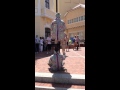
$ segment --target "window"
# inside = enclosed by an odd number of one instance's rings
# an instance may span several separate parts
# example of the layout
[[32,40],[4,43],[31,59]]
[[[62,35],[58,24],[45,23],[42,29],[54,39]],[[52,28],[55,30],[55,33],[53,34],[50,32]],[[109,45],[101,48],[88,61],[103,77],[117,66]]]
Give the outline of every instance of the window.
[[76,19],[76,22],[78,22],[78,16]]
[[79,17],[79,22],[81,19],[81,17]]
[[71,24],[71,19],[70,22]]
[[85,14],[84,16],[84,21],[85,19]]
[[45,0],[45,7],[49,9],[50,8],[49,5],[49,0]]
[[83,16],[81,16],[81,22],[83,20]]

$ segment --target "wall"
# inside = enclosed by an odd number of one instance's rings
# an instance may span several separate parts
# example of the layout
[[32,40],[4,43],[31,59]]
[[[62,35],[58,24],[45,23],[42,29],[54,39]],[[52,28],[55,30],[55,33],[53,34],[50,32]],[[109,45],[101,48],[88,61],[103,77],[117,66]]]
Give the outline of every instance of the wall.
[[80,39],[85,39],[85,20],[80,21],[71,23],[72,24],[68,24],[68,20],[69,20],[82,16],[86,15],[85,14],[85,8],[79,7],[80,8],[72,9],[70,10],[63,19],[66,25],[66,29],[67,27],[66,32],[66,33],[68,36],[69,38],[71,33],[72,35],[73,33],[73,37],[75,35],[79,35]]
[[83,4],[85,3],[85,0],[58,0],[59,5],[58,6],[58,12],[62,13],[61,14],[61,18],[63,18],[66,12],[72,8],[80,3]]

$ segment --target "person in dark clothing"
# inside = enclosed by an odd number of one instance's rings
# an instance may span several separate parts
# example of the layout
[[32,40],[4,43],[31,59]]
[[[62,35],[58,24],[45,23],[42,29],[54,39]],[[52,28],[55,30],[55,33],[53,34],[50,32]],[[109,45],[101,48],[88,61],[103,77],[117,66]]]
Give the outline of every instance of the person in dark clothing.
[[44,46],[45,48],[45,44],[44,37],[42,37],[43,41],[43,51],[45,51]]
[[60,40],[57,44],[59,51],[60,54]]
[[58,50],[60,54],[60,42],[60,41],[56,44],[54,44],[54,47],[59,49],[59,50]]
[[55,39],[51,39],[51,48],[54,53],[55,43]]

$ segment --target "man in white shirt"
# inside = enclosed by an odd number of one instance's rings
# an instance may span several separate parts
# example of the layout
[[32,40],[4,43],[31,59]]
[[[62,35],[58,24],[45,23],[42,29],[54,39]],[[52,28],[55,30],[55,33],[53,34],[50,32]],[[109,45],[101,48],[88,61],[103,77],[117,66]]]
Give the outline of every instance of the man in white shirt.
[[43,40],[41,36],[40,39],[40,45],[39,46],[40,52],[43,52]]
[[35,40],[36,50],[37,54],[39,51],[39,42],[40,40],[37,34]]
[[50,53],[51,49],[51,38],[50,34],[47,38],[47,54]]

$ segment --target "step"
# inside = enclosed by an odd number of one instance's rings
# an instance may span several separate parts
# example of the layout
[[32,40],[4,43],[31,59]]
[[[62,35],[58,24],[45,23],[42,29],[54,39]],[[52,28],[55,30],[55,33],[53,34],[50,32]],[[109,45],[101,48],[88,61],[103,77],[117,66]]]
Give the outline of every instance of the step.
[[40,73],[36,72],[35,75],[35,82],[41,82],[46,83],[44,82],[49,83],[55,83],[68,84],[74,84],[81,85],[85,85],[85,75],[74,74],[70,74],[58,73]]
[[35,90],[86,90],[84,89],[80,89],[68,88],[61,88],[57,87],[59,88],[54,87],[50,87],[42,86],[35,86]]
[[41,83],[35,82],[35,90],[85,90],[85,86],[77,85],[63,84],[47,83]]

